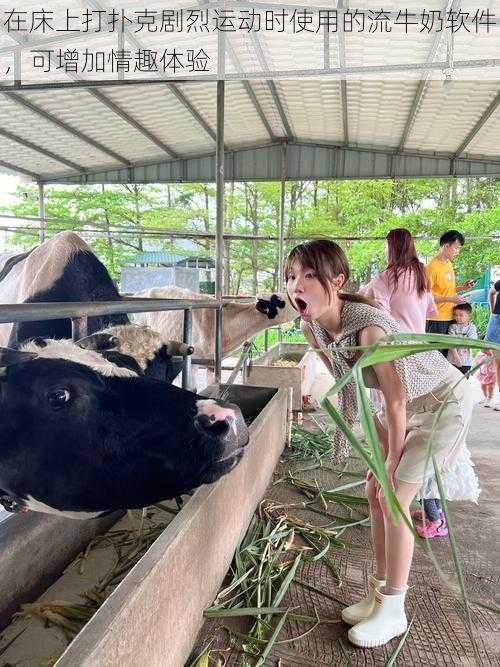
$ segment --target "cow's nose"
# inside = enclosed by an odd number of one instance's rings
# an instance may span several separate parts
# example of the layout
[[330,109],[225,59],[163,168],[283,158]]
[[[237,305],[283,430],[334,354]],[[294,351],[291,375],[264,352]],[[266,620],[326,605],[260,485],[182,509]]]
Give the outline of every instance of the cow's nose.
[[236,405],[230,404],[222,405],[211,399],[197,401],[197,413],[195,419],[195,424],[199,430],[208,435],[223,441],[224,445],[224,456],[228,456],[245,446],[248,442],[248,432],[242,415],[240,410]]

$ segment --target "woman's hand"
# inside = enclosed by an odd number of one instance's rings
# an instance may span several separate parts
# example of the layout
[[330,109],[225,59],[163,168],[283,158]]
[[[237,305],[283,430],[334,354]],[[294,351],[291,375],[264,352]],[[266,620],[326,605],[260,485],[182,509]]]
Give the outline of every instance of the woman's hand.
[[389,481],[390,486],[394,491],[395,487],[394,473],[399,463],[401,457],[393,455],[390,452],[385,461],[385,468]]

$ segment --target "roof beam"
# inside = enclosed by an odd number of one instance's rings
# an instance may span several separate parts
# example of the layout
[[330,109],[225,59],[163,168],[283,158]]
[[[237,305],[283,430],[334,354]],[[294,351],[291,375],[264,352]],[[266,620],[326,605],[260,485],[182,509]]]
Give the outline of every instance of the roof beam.
[[[399,143],[398,150],[403,151],[412,127],[417,115],[425,92],[426,86],[430,71],[423,71],[421,80],[419,81],[416,89]],[[433,41],[426,60],[427,63],[432,63],[434,60],[441,44],[444,34],[444,30],[442,33],[436,33],[434,37]],[[443,11],[456,11],[460,4],[460,0],[447,1]]]
[[114,160],[129,167],[132,163],[126,158],[80,131],[46,111],[42,108],[26,99],[17,93],[13,92],[4,92],[4,95],[18,104],[28,109],[69,133],[82,141],[113,158]]
[[95,89],[88,89],[89,93],[114,113],[122,118],[127,123],[144,135],[147,139],[153,143],[172,158],[176,159],[178,156],[176,152],[131,116],[123,109],[99,90]]
[[13,133],[4,129],[0,128],[0,135],[6,138],[41,154],[63,164],[73,170],[85,173],[86,169],[82,166],[36,144]]
[[[262,107],[250,82],[243,79],[242,84],[253,105],[271,140],[275,142],[278,138],[273,131],[270,125],[266,115]],[[226,41],[226,48],[229,56],[238,72],[244,71],[237,55],[229,41]]]
[[[348,146],[349,140],[348,113],[347,96],[347,82],[345,78],[341,78],[340,83],[341,95],[342,117],[343,126],[344,144]],[[345,49],[345,34],[342,26],[338,33],[338,51],[339,65],[343,70],[346,66]],[[343,7],[343,0],[338,0],[337,9],[342,11]]]
[[[451,154],[410,151],[395,153],[393,147],[377,147],[341,146],[334,144],[294,143],[287,145],[287,180],[317,180],[401,178],[447,178],[452,174],[463,177],[480,176],[495,177],[500,176],[500,155],[491,157],[481,156],[454,159]],[[133,182],[142,183],[215,182],[215,154],[211,152],[179,160],[137,164],[130,169],[94,170],[82,178],[73,174],[42,177],[43,182],[68,183],[122,183]],[[268,144],[248,147],[225,153],[225,170],[226,181],[280,181],[283,173],[282,144]]]
[[[234,73],[226,72],[225,77],[226,81],[246,81],[255,80],[259,81],[280,78],[288,78],[292,79],[329,77],[356,76],[360,74],[418,72],[429,70],[442,70],[448,67],[448,61],[439,61],[432,63],[418,62],[387,65],[370,65],[348,66],[344,68],[324,68],[285,70],[241,72]],[[199,82],[216,81],[215,74],[195,75],[189,78],[151,79],[132,79],[120,81],[116,79],[89,81],[77,79],[69,82],[64,82],[11,85],[0,85],[0,92],[45,90],[70,88],[95,89],[106,87],[133,85],[147,85],[172,83],[195,84]],[[455,60],[453,64],[453,70],[484,70],[500,67],[500,58],[485,58],[483,59]]]
[[24,169],[14,165],[11,163],[4,160],[0,160],[0,165],[12,171],[22,174],[31,178],[38,181],[40,177],[40,174]]
[[500,105],[500,91],[493,100],[469,133],[468,134],[457,150],[454,155],[455,159],[463,153],[467,147],[480,131],[485,124]]
[[[243,85],[253,104],[270,137],[274,142],[277,138],[272,129],[267,119],[267,117],[259,102],[255,92],[249,81],[244,81]],[[243,68],[235,51],[228,38],[224,43],[225,49],[233,62],[235,67],[239,73],[243,73]],[[260,44],[256,35],[252,32],[250,32],[250,37],[255,46],[255,39],[260,50]],[[198,0],[198,3],[201,7],[210,5],[203,0]],[[263,61],[265,64],[265,57]]]
[[194,106],[180,89],[176,83],[167,83],[168,87],[171,92],[177,99],[189,112],[198,123],[205,131],[213,141],[216,141],[216,134],[209,124],[199,111]]
[[[146,128],[133,118],[118,105],[106,96],[105,94],[98,90],[90,88],[88,92],[106,106],[114,113],[118,115],[126,122],[140,132],[167,154],[174,159],[178,157],[174,151]],[[83,82],[76,74],[68,72],[63,73],[77,83]],[[9,36],[17,41],[19,46],[28,46],[16,36],[12,36],[9,32]],[[50,60],[53,61],[53,56],[49,55]]]
[[[171,92],[183,105],[195,119],[212,140],[216,141],[216,135],[208,123],[194,107],[187,98],[180,90],[174,82],[168,86]],[[131,30],[126,28],[123,35],[125,37],[139,50],[143,50],[144,46],[142,42]],[[104,9],[102,5],[96,0],[90,0],[90,4],[95,8],[100,11]],[[177,155],[169,148],[169,153],[173,156]],[[158,78],[164,80],[158,72]]]
[[[274,80],[268,80],[267,85],[276,107],[289,142],[293,142],[295,139],[293,131],[285,111]],[[262,69],[268,71],[269,68],[259,40],[257,36],[254,32],[249,32],[250,38],[253,45],[259,62]]]
[[[216,134],[208,122],[189,100],[176,83],[166,81],[168,88],[171,93],[186,109],[196,121],[214,142],[216,141]],[[125,33],[130,42],[139,50],[143,50],[144,46],[141,40],[128,30],[125,30]],[[91,0],[91,4],[100,8],[99,4],[93,0]],[[165,81],[159,73],[158,72],[158,77]]]

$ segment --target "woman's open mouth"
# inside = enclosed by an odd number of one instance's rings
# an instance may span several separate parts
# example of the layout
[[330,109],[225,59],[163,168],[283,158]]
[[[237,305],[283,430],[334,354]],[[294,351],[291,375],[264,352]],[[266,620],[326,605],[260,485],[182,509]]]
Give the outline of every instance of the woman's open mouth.
[[301,298],[295,298],[294,300],[298,310],[301,316],[305,314],[306,314],[307,308],[308,308],[308,304]]

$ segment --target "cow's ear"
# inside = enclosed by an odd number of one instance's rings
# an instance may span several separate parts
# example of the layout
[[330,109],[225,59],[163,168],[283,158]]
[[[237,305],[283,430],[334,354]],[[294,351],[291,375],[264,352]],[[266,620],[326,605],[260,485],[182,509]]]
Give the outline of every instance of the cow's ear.
[[7,348],[0,348],[0,368],[6,368],[6,367],[26,362],[38,358],[38,354],[29,352]]
[[119,346],[119,339],[111,334],[107,333],[95,333],[77,341],[76,344],[80,347],[85,349],[97,351],[109,350]]

